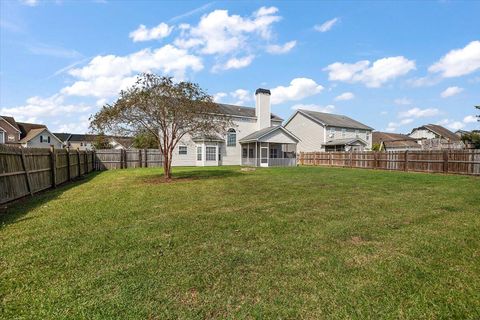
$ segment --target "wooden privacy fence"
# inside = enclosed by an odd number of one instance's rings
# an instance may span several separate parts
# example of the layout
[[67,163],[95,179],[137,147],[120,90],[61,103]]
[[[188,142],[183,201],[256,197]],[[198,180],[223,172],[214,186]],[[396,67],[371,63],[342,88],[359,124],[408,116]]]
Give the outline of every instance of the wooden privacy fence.
[[356,152],[301,152],[298,159],[300,165],[330,166],[377,169],[436,173],[450,173],[470,175],[480,175],[480,150],[447,150],[443,151],[414,151],[392,152],[376,152],[372,151]]
[[148,149],[126,150],[104,149],[95,150],[96,156],[95,169],[98,170],[123,169],[127,168],[148,167],[159,167],[163,166],[163,157],[161,151],[158,149]]
[[88,151],[69,151],[64,149],[56,150],[51,150],[43,148],[19,148],[0,145],[0,203],[5,203],[50,188],[54,188],[58,185],[93,171],[95,159],[94,152]]

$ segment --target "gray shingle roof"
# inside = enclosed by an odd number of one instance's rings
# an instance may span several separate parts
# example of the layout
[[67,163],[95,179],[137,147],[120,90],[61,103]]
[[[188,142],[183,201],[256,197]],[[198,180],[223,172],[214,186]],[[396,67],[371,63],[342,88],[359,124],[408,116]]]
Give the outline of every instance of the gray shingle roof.
[[445,139],[453,141],[460,141],[461,139],[460,137],[451,131],[442,126],[433,124],[428,124],[417,128],[413,128],[412,132],[418,129],[422,129],[424,128],[431,131],[444,138]]
[[[219,108],[219,112],[223,114],[236,116],[256,118],[255,112],[255,108],[226,104],[217,104]],[[283,119],[276,115],[275,116],[272,112],[271,117],[272,120],[283,121]]]
[[298,141],[298,140],[295,136],[282,126],[272,126],[254,132],[250,134],[239,140],[239,142],[258,141],[264,136],[267,135],[272,132],[279,129],[283,131],[293,138],[294,140]]
[[298,112],[302,113],[311,118],[327,126],[337,127],[359,129],[368,130],[372,130],[374,129],[348,117],[343,115],[339,115],[314,111],[299,109]]
[[63,142],[66,142],[71,135],[70,133],[52,133]]
[[358,141],[363,144],[366,145],[366,142],[359,138],[347,138],[345,139],[339,139],[328,141],[323,145],[329,146],[342,145],[350,145]]

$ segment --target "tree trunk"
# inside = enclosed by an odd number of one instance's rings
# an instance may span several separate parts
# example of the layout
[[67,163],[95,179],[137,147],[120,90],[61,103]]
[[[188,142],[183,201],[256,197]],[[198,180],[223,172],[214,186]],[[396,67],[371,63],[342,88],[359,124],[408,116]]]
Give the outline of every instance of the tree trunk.
[[164,175],[164,179],[167,180],[167,181],[172,179],[171,170],[172,153],[167,150],[168,151],[164,151],[163,156],[163,163]]

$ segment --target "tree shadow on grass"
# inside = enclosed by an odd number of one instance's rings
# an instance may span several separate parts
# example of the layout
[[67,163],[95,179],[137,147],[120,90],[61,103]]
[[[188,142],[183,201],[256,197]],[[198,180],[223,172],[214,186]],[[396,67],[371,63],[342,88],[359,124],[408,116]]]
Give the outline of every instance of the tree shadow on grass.
[[172,179],[168,181],[165,180],[163,173],[159,174],[153,174],[145,176],[139,177],[138,178],[141,182],[148,183],[174,183],[191,181],[195,180],[212,179],[220,179],[232,177],[241,176],[242,174],[239,168],[237,169],[231,169],[227,170],[223,169],[207,169],[201,170],[197,169],[185,170],[174,171],[172,175]]
[[65,192],[73,188],[88,182],[102,173],[98,171],[95,171],[87,175],[77,178],[70,182],[66,182],[54,189],[49,189],[36,193],[32,196],[27,196],[7,203],[0,206],[0,231],[3,226],[11,224],[19,223],[27,220],[34,219],[34,217],[25,217],[29,212],[61,196]]

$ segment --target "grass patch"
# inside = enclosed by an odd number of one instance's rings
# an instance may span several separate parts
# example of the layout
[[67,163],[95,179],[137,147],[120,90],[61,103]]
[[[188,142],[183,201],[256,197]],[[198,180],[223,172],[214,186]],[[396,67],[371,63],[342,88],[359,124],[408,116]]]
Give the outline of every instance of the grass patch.
[[480,319],[480,179],[472,177],[422,174],[335,168],[271,168],[242,173],[239,167],[216,167],[212,168],[174,168],[175,183],[157,183],[162,170],[151,168],[111,171],[98,173],[79,184],[65,186],[12,205],[1,218],[0,241],[0,317],[6,319],[48,319],[71,318],[105,319],[230,318],[429,319]]

